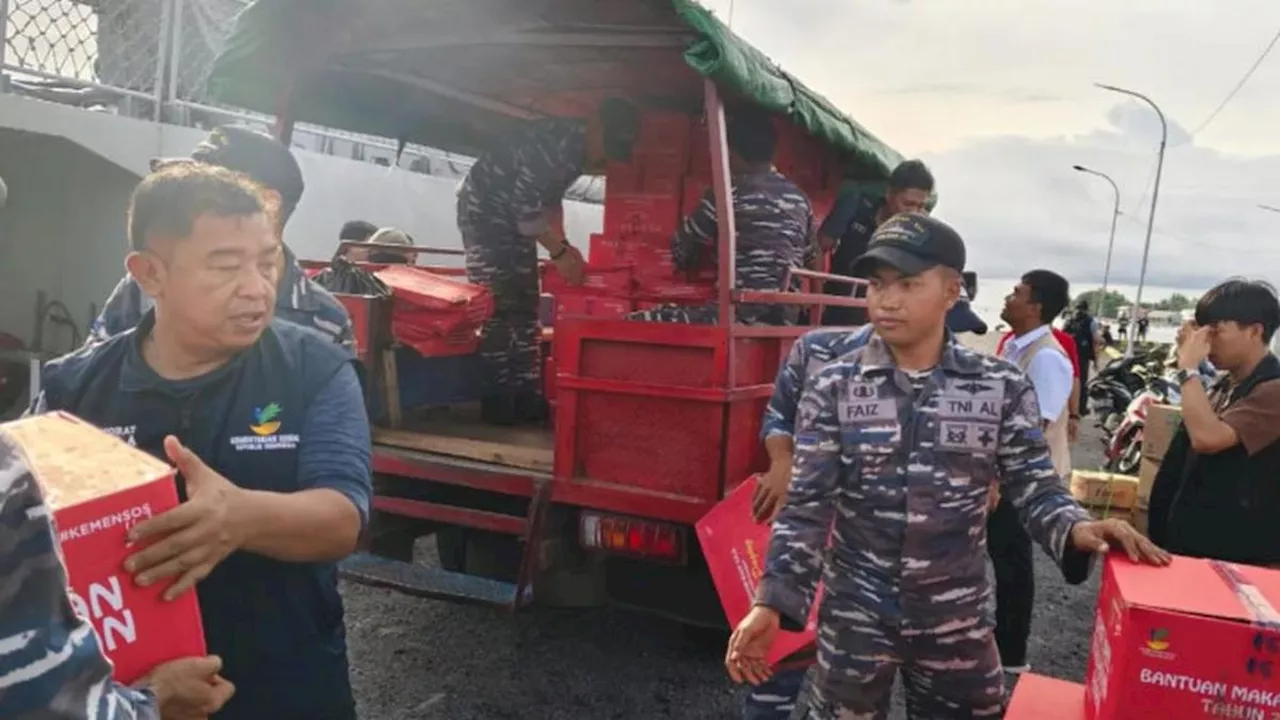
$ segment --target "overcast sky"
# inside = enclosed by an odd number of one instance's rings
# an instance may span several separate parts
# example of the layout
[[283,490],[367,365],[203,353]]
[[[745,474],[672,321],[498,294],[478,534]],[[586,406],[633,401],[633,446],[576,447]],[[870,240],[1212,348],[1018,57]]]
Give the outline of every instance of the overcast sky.
[[[1232,102],[1203,131],[1194,134],[1280,29],[1280,3],[1275,0],[874,0],[734,0],[732,27],[905,155],[922,157],[932,166],[939,183],[938,215],[957,226],[968,242],[971,267],[987,277],[1011,278],[1037,265],[1059,270],[1078,287],[1101,281],[1114,195],[1104,180],[1071,171],[1076,163],[1110,174],[1120,186],[1122,211],[1112,269],[1112,284],[1136,283],[1141,259],[1149,199],[1161,126],[1149,108],[1092,87],[1095,80],[1141,91],[1159,103],[1169,118],[1169,142],[1148,271],[1148,285],[1199,290],[1229,275],[1242,274],[1280,281],[1280,215],[1257,209],[1259,202],[1280,207],[1280,52],[1277,48]],[[725,19],[731,0],[703,0]]]

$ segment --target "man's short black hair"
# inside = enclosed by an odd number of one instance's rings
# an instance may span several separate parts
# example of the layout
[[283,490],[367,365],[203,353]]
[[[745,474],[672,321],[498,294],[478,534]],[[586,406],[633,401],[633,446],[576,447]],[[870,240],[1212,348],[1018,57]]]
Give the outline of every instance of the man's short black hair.
[[1031,301],[1040,305],[1041,309],[1040,316],[1041,322],[1046,324],[1052,322],[1068,305],[1070,296],[1068,280],[1052,271],[1037,269],[1022,275],[1021,282],[1030,289]]
[[976,271],[962,271],[962,278],[963,284],[970,300],[975,300],[978,292],[978,280]]
[[927,193],[932,193],[934,189],[934,180],[933,176],[925,164],[917,159],[903,161],[891,173],[888,184],[889,191],[898,191],[914,189],[923,191]]
[[1201,297],[1196,306],[1194,318],[1197,325],[1210,326],[1220,322],[1234,322],[1243,327],[1256,324],[1262,327],[1263,342],[1269,344],[1280,323],[1280,304],[1275,287],[1265,281],[1240,278],[1231,278],[1210,289]]
[[156,236],[183,237],[190,235],[196,219],[204,214],[222,217],[248,217],[267,212],[262,187],[244,175],[219,166],[197,163],[170,164],[146,176],[133,192],[128,209],[127,223],[130,246],[133,251],[147,250],[149,239]]
[[352,220],[345,223],[340,230],[339,241],[356,241],[363,242],[367,240],[379,230],[378,226],[368,221],[362,220]]
[[726,120],[727,142],[730,150],[749,163],[767,163],[773,160],[777,143],[777,131],[771,116],[766,112],[753,106],[743,106],[733,110]]

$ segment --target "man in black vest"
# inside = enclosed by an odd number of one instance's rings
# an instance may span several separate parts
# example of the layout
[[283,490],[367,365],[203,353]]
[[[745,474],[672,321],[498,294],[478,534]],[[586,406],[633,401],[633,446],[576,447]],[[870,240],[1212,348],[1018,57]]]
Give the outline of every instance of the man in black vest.
[[[840,198],[819,229],[818,236],[820,248],[824,251],[834,248],[831,265],[831,273],[856,278],[852,270],[853,263],[866,251],[872,233],[889,218],[899,213],[924,211],[934,190],[934,177],[921,160],[909,160],[901,163],[892,171],[884,195],[876,197],[851,193]],[[866,308],[825,307],[821,320],[822,325],[858,326],[867,322]],[[854,289],[850,284],[831,281],[825,284],[823,293],[849,297]]]
[[[1268,348],[1280,322],[1280,304],[1272,287],[1259,281],[1229,280],[1206,292],[1196,307],[1194,325],[1181,334],[1177,357],[1183,420],[1162,462],[1153,485],[1149,508],[1149,529],[1152,540],[1174,553],[1256,565],[1280,564],[1280,485],[1275,481],[1280,474],[1280,363]],[[1205,359],[1224,372],[1207,393],[1200,377]]]
[[337,591],[336,561],[354,550],[367,516],[370,494],[370,437],[357,369],[351,354],[314,330],[273,318],[283,252],[258,184],[221,167],[183,163],[162,169],[143,179],[130,202],[128,270],[155,304],[133,328],[47,365],[38,410],[67,410],[178,466],[182,506],[132,527],[130,538],[145,545],[124,566],[141,585],[164,583],[168,599],[197,587],[209,652],[222,658],[225,676],[238,692],[216,718],[246,720],[353,720],[355,711],[348,673],[342,603]]

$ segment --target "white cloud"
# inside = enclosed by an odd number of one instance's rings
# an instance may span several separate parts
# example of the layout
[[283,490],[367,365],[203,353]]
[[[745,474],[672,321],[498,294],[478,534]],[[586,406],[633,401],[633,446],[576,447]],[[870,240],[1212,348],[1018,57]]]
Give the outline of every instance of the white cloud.
[[[1280,216],[1256,208],[1259,203],[1280,204],[1280,98],[1272,91],[1280,82],[1280,49],[1275,52],[1210,127],[1189,141],[1188,132],[1207,118],[1280,27],[1280,3],[1269,0],[1129,0],[1119,3],[1083,0],[734,0],[733,27],[904,154],[921,156],[933,166],[939,182],[939,215],[955,223],[969,241],[973,267],[989,277],[1011,277],[1035,265],[1058,269],[1080,285],[1100,281],[1112,208],[1112,190],[1103,180],[1071,171],[1076,163],[1110,174],[1122,189],[1122,209],[1112,273],[1112,284],[1136,282],[1149,206],[1138,204],[1151,184],[1160,125],[1148,107],[1091,86],[1097,80],[1138,90],[1158,101],[1170,120],[1170,141],[1148,269],[1148,285],[1197,289],[1231,274],[1280,278]],[[705,3],[725,18],[731,0],[709,0]]]

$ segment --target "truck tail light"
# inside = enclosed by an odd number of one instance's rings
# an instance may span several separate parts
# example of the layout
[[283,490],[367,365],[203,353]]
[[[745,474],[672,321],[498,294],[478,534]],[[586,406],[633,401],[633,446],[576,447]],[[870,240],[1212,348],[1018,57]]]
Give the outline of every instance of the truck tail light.
[[586,511],[580,515],[580,539],[583,547],[620,554],[675,563],[681,563],[685,557],[685,531],[682,527],[666,523]]

